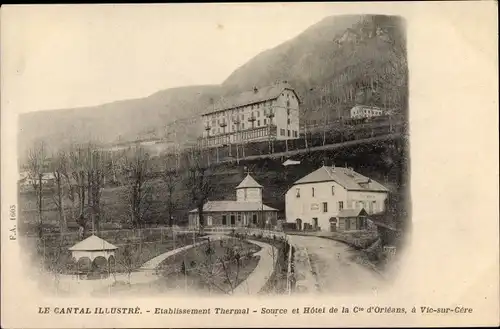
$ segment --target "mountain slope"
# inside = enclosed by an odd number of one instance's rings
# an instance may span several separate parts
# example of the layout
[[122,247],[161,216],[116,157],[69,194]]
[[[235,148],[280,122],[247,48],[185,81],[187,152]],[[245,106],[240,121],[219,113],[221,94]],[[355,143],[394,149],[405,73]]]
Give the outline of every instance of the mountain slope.
[[254,86],[269,84],[277,80],[287,80],[302,97],[304,114],[311,116],[314,109],[331,108],[337,105],[352,106],[356,101],[370,105],[375,105],[402,109],[406,108],[407,88],[407,66],[404,30],[404,21],[399,17],[379,16],[353,16],[329,17],[314,25],[295,38],[257,56],[231,74],[223,84],[224,89],[234,91],[250,89]]
[[218,97],[220,86],[190,86],[164,90],[144,98],[119,101],[98,106],[35,112],[22,114],[19,119],[19,150],[21,155],[37,140],[42,139],[54,149],[64,146],[72,142],[85,142],[89,140],[94,140],[106,143],[129,140],[134,140],[140,136],[144,137],[154,132],[157,137],[164,137],[168,130],[165,126],[170,122],[195,116],[209,104],[209,98]]
[[274,83],[279,80],[287,80],[297,91],[302,101],[302,122],[336,115],[358,103],[396,109],[405,113],[408,94],[406,46],[404,31],[404,22],[401,18],[390,16],[339,16],[329,17],[312,26],[296,37],[258,55],[236,70],[219,86],[195,86],[167,89],[141,99],[125,100],[93,107],[28,113],[20,116],[19,150],[22,155],[35,140],[43,139],[55,149],[71,142],[82,142],[91,139],[107,143],[150,137],[164,137],[175,129],[177,141],[184,142],[194,139],[201,131],[199,115],[213,101],[222,95],[227,95]]

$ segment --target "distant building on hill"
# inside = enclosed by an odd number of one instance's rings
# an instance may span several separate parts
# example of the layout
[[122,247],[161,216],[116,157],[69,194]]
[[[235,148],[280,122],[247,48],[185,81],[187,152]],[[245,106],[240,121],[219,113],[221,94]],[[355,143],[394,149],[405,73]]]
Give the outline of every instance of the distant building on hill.
[[355,105],[350,111],[350,116],[352,119],[367,118],[384,115],[384,110],[381,109],[377,107],[361,105]]
[[[207,201],[203,207],[204,227],[224,226],[245,227],[274,227],[277,223],[277,209],[272,208],[264,204],[262,200],[262,191],[263,187],[259,184],[248,174],[236,188],[236,201],[229,200],[221,201]],[[189,214],[189,227],[199,227],[199,222],[198,209],[192,209]]]
[[279,83],[264,87],[256,87],[252,90],[236,95],[221,99],[213,104],[202,117],[204,131],[200,140],[201,146],[208,147],[229,144],[235,144],[250,141],[263,141],[271,139],[276,140],[295,139],[299,138],[299,110],[300,100],[293,88],[287,83]]
[[339,231],[362,230],[367,229],[367,215],[385,212],[385,202],[388,196],[389,190],[379,183],[356,172],[351,168],[324,166],[298,180],[287,192],[285,197],[287,222],[295,222],[298,230],[304,229],[307,224],[312,230],[319,229],[325,231]]

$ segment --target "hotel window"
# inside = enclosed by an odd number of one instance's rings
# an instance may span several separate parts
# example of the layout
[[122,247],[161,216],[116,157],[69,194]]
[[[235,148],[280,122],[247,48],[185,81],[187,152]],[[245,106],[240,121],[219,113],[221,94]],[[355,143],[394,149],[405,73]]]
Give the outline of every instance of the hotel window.
[[287,124],[290,125],[291,121],[290,119],[287,119]]
[[257,126],[260,126],[260,120],[257,120]]
[[264,125],[268,124],[267,123],[267,119],[264,119]]
[[257,214],[253,214],[253,216],[252,220],[253,224],[256,224],[257,222]]
[[343,201],[339,201],[338,203],[339,209],[339,211],[343,210]]
[[287,115],[290,115],[290,110],[291,109],[287,108]]
[[291,133],[290,135],[290,130],[287,131],[288,137],[290,137]]
[[243,122],[242,124],[242,129],[246,128],[245,127],[245,124]]
[[331,187],[332,195],[335,195],[335,186],[333,186]]
[[296,188],[296,197],[299,198],[300,198],[300,188]]
[[257,111],[257,117],[260,117],[260,111]]
[[312,187],[312,197],[316,196],[315,195],[315,189],[316,188]]
[[326,213],[328,212],[328,204],[327,202],[323,202],[323,212]]

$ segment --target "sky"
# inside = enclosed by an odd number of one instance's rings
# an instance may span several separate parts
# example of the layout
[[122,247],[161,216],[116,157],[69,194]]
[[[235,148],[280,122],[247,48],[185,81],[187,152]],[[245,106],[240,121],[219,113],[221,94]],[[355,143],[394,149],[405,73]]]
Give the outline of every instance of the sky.
[[43,110],[89,106],[125,99],[144,97],[163,89],[189,85],[220,84],[237,68],[262,51],[273,47],[296,36],[310,26],[335,13],[324,9],[326,5],[290,4],[235,4],[229,5],[215,4],[165,5],[93,5],[13,6],[2,12],[2,49],[3,87],[10,106],[15,108],[18,113]]

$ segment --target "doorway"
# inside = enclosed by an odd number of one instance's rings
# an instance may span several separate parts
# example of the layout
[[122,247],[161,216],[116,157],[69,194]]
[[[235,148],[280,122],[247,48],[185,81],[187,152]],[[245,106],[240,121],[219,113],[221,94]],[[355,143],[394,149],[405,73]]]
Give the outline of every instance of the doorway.
[[313,218],[313,229],[316,230],[318,229],[318,218]]
[[302,220],[298,218],[297,220],[296,218],[296,229],[299,231],[303,230],[302,229]]
[[231,215],[230,217],[231,223],[231,225],[235,225],[235,215]]
[[330,232],[336,232],[337,230],[337,219],[335,218],[330,218]]

